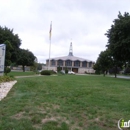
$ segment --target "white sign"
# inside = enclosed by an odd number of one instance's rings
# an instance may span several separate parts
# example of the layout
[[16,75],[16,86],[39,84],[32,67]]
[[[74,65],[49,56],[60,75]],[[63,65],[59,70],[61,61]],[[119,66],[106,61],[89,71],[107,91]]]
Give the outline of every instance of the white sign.
[[0,44],[0,76],[2,76],[4,72],[4,67],[5,61],[5,57],[6,45],[4,44]]

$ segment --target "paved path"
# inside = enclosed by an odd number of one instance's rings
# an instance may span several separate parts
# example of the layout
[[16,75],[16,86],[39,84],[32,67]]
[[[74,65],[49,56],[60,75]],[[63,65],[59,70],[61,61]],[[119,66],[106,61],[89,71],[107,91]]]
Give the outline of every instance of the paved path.
[[[130,79],[130,77],[128,76],[117,76],[117,78],[129,79]],[[116,77],[114,76],[109,76],[112,77]]]
[[[22,76],[15,76],[15,78],[19,78],[32,77],[37,77],[41,76],[45,76],[47,75],[42,75],[38,74],[40,75],[34,75]],[[59,76],[57,75],[49,75],[52,76]]]
[[6,97],[8,93],[15,83],[17,83],[17,81],[9,81],[11,82],[6,82],[0,83],[0,101],[5,97]]
[[30,75],[26,76],[15,76],[15,78],[22,78],[29,77],[33,77],[44,76],[42,75]]

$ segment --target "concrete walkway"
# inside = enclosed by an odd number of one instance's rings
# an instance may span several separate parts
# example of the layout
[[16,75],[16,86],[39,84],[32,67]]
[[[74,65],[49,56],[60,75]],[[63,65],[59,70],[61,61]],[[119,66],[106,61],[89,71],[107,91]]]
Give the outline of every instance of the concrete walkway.
[[15,81],[6,82],[0,83],[0,101],[5,97],[6,97],[8,93],[11,89],[15,83],[17,83],[16,79]]
[[[128,76],[117,76],[117,78],[129,79],[130,79],[130,77]],[[116,77],[114,76],[109,76],[112,77]]]
[[15,78],[22,78],[29,77],[33,77],[44,76],[42,75],[30,75],[26,76],[15,76]]

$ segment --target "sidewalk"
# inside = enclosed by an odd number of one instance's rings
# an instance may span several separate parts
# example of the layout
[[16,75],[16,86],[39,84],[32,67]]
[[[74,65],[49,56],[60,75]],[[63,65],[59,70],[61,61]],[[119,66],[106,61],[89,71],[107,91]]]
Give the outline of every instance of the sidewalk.
[[[129,79],[130,79],[130,77],[128,76],[117,76],[117,78]],[[116,77],[114,76],[109,76],[112,77]]]
[[15,78],[22,78],[29,77],[33,77],[44,76],[42,75],[38,74],[40,75],[34,75],[22,76],[15,76]]

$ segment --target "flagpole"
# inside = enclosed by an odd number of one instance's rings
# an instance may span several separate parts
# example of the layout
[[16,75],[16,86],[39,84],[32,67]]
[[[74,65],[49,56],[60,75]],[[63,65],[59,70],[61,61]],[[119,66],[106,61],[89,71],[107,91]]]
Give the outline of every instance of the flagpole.
[[48,71],[50,67],[50,59],[51,47],[51,39],[50,37],[50,41],[49,52],[49,64]]
[[48,69],[49,71],[50,65],[50,59],[51,47],[51,37],[52,25],[52,21],[51,21],[49,34],[50,34],[49,38],[50,42],[49,51],[49,58]]

